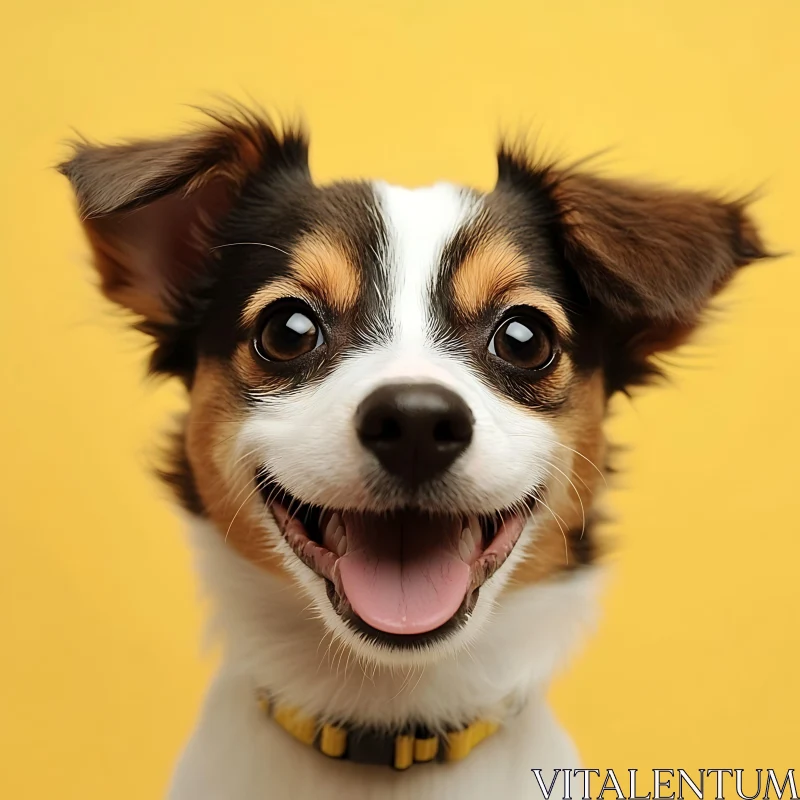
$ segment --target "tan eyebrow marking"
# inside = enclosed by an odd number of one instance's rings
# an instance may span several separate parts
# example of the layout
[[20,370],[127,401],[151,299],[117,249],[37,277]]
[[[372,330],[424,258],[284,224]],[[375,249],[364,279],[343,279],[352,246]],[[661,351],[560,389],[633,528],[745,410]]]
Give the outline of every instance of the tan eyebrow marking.
[[345,311],[357,302],[359,283],[356,269],[344,248],[330,235],[323,232],[310,234],[305,237],[294,250],[291,263],[292,274],[302,285],[317,294],[336,310]]
[[256,291],[249,299],[241,315],[241,321],[244,326],[249,326],[255,323],[261,310],[271,303],[277,300],[290,297],[306,298],[308,293],[299,282],[288,279],[281,279],[265,286]]
[[530,306],[541,311],[551,320],[559,334],[567,339],[573,332],[567,316],[561,304],[551,296],[534,288],[520,287],[501,295],[501,300],[509,306],[520,305]]
[[527,267],[524,257],[512,244],[498,237],[494,237],[479,244],[461,263],[457,269],[453,278],[454,300],[463,314],[470,316],[477,315],[489,300],[521,284],[525,278]]
[[481,243],[464,259],[457,269],[453,278],[454,299],[459,310],[466,316],[477,316],[489,302],[502,302],[508,305],[529,305],[538,309],[551,318],[560,334],[567,336],[571,333],[571,327],[565,311],[555,298],[528,285],[528,263],[524,255],[514,244],[499,236],[495,235]]
[[345,250],[331,235],[321,232],[306,235],[291,252],[290,275],[259,289],[249,300],[242,314],[242,322],[246,325],[252,324],[262,308],[274,301],[286,297],[297,297],[306,298],[314,294],[337,311],[345,312],[357,302],[359,283],[357,271]]

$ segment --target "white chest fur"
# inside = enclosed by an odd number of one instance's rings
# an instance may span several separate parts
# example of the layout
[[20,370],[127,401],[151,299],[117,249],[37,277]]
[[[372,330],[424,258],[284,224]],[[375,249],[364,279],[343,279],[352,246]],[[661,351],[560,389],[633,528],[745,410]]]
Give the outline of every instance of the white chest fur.
[[[216,630],[224,636],[224,663],[207,697],[200,721],[179,763],[169,797],[173,800],[258,800],[265,798],[358,797],[403,798],[484,797],[490,792],[502,798],[537,796],[533,767],[546,770],[579,766],[575,749],[542,700],[550,678],[593,618],[597,576],[593,569],[508,593],[470,653],[455,654],[425,668],[379,669],[355,661],[327,636],[321,620],[314,618],[300,594],[237,556],[207,523],[193,519],[192,532],[200,557],[200,571],[214,605]],[[284,730],[263,716],[254,698],[259,686],[278,694],[281,700],[315,716],[341,717],[363,724],[404,719],[445,722],[486,715],[511,698],[526,701],[524,708],[461,763],[417,765],[406,772],[334,761],[293,740]]]

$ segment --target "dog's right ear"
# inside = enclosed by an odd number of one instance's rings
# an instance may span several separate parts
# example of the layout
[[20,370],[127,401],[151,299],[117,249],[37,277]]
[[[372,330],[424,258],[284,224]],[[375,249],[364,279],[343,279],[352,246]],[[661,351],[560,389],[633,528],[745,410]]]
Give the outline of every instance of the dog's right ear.
[[196,298],[209,287],[214,260],[209,250],[214,230],[229,210],[238,191],[251,176],[273,170],[293,170],[308,175],[307,142],[297,131],[278,134],[266,119],[242,111],[233,116],[214,116],[211,125],[196,132],[161,140],[146,140],[111,146],[98,146],[82,142],[75,145],[72,157],[58,168],[71,182],[105,296],[139,316],[139,328],[154,336],[157,344],[150,367],[155,371],[183,374],[186,370],[179,355],[178,331],[197,316]]

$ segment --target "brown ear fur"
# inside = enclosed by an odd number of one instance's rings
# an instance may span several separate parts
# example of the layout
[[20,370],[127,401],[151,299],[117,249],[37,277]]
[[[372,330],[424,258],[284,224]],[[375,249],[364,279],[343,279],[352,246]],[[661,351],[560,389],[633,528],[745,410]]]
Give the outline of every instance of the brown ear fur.
[[573,271],[593,307],[599,309],[601,332],[607,341],[611,391],[642,382],[655,371],[648,357],[679,345],[693,333],[709,303],[743,265],[768,256],[755,226],[746,212],[746,202],[724,200],[705,193],[677,190],[649,184],[607,179],[551,165],[532,165],[525,157],[503,150],[499,155],[500,178],[547,198],[555,242],[568,267]]
[[754,225],[746,214],[744,203],[723,201],[704,194],[599,178],[589,175],[567,174],[553,184],[553,197],[559,209],[564,230],[565,256],[579,271],[579,276],[591,295],[601,298],[607,307],[620,317],[643,316],[652,320],[692,322],[705,307],[711,296],[720,290],[740,266],[767,256]]
[[231,207],[236,194],[251,175],[272,169],[291,168],[307,172],[307,142],[300,132],[277,133],[266,119],[240,109],[228,116],[211,115],[211,125],[195,132],[167,139],[138,141],[112,146],[98,146],[82,142],[75,145],[72,157],[58,168],[71,182],[105,296],[141,317],[139,327],[154,336],[157,346],[152,365],[155,371],[175,372],[171,350],[181,326],[186,326],[197,307],[197,295],[207,288],[211,270],[210,243],[215,227]]

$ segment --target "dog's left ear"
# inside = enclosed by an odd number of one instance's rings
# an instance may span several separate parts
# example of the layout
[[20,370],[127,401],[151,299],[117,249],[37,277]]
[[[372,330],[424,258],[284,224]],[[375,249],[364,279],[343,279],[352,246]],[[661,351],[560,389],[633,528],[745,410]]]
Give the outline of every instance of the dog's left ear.
[[580,172],[532,166],[509,154],[500,153],[500,177],[546,197],[556,242],[565,262],[580,282],[592,307],[598,312],[601,334],[606,343],[606,368],[610,391],[623,390],[657,372],[648,358],[683,343],[697,327],[712,298],[726,285],[739,268],[755,260],[768,257],[755,226],[747,214],[745,201],[726,201],[707,194],[602,178]]

